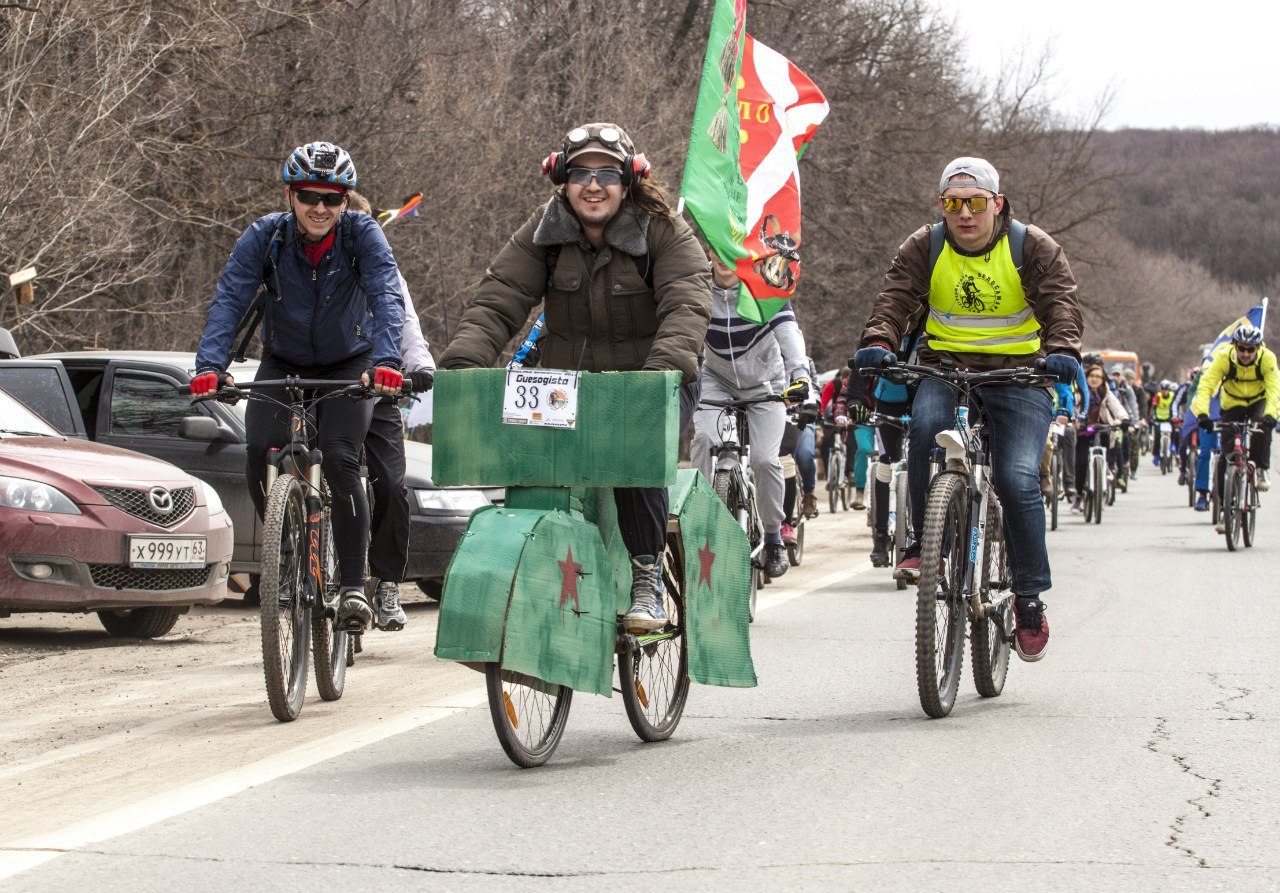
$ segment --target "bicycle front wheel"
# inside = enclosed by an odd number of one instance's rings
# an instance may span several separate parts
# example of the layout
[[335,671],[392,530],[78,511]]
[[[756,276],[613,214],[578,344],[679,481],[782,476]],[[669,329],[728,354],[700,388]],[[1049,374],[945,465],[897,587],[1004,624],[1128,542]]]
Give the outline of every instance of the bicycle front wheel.
[[1095,456],[1092,461],[1092,468],[1091,479],[1095,483],[1094,496],[1092,502],[1093,518],[1094,524],[1100,524],[1102,519],[1103,507],[1105,499],[1105,489],[1106,473],[1105,460],[1099,456]]
[[1252,547],[1255,541],[1256,519],[1256,514],[1258,503],[1255,472],[1249,475],[1244,483],[1241,518],[1241,526],[1243,543],[1247,547]]
[[326,487],[319,550],[323,583],[323,604],[313,611],[311,623],[312,649],[317,689],[322,699],[329,701],[340,699],[344,691],[346,670],[353,655],[351,636],[336,624],[338,584],[336,555],[333,543],[329,501]]
[[301,711],[306,688],[311,607],[308,600],[309,575],[305,558],[306,516],[301,484],[291,475],[277,478],[268,497],[263,534],[263,568],[260,583],[261,635],[265,682],[271,711],[278,720],[285,722],[295,720]]
[[[750,552],[754,555],[756,543],[754,542],[749,508],[743,504],[740,495],[741,491],[733,473],[727,470],[715,471],[712,484],[715,494],[724,504],[747,536]],[[750,585],[748,597],[748,613],[749,621],[754,621],[760,574],[755,566],[754,558],[749,558],[750,570]]]
[[968,536],[968,488],[963,476],[953,473],[944,473],[935,478],[929,490],[924,519],[920,558],[920,580],[917,592],[916,639],[916,665],[918,689],[921,706],[929,717],[942,718],[949,714],[955,702],[963,661],[965,608],[961,594],[965,570],[965,552]]
[[1001,511],[997,500],[993,497],[989,502],[986,527],[987,531],[980,568],[980,597],[986,616],[972,619],[970,624],[972,669],[975,686],[981,697],[994,697],[1001,694],[1007,676],[1010,652],[1009,636],[1014,630],[1014,598],[1008,590],[1012,580],[1002,525]]
[[1228,550],[1235,551],[1240,547],[1242,520],[1243,473],[1239,467],[1229,467],[1224,477],[1223,493],[1224,497],[1223,510],[1223,519]]
[[1062,477],[1062,456],[1056,448],[1051,456],[1050,471],[1051,482],[1049,500],[1050,529],[1056,531],[1058,527],[1058,513],[1060,497],[1060,488]]
[[549,684],[530,676],[502,669],[497,663],[489,663],[485,665],[488,700],[492,721],[503,750],[514,763],[522,768],[532,768],[544,764],[554,752],[563,734],[572,701],[573,690],[564,686]]
[[669,739],[680,721],[689,690],[687,639],[684,608],[685,600],[684,555],[678,532],[668,531],[663,563],[663,595],[668,621],[664,629],[651,633],[626,637],[627,646],[618,658],[622,698],[632,728],[642,740],[651,742]]

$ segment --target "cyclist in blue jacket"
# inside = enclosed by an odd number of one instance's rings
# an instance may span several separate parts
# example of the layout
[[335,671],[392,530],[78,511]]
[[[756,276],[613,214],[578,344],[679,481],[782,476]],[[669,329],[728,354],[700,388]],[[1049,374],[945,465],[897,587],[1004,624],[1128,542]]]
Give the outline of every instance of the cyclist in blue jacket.
[[[257,374],[260,380],[295,376],[341,380],[363,378],[380,394],[399,394],[402,384],[400,344],[404,313],[397,266],[382,230],[370,216],[347,212],[347,191],[358,184],[354,163],[347,151],[329,142],[315,142],[296,148],[282,167],[288,211],[260,217],[241,235],[219,279],[196,357],[197,374],[190,385],[193,396],[209,395],[222,384],[235,384],[226,372],[238,328],[263,284],[267,290],[261,334],[263,358]],[[359,470],[359,450],[369,428],[373,401],[326,400],[317,407],[317,435],[326,478],[333,494],[332,524],[340,577],[339,618],[349,630],[366,630],[374,616],[364,592],[370,512]],[[264,510],[267,450],[288,443],[288,416],[269,400],[252,400],[247,408],[248,478],[251,496],[260,517]]]

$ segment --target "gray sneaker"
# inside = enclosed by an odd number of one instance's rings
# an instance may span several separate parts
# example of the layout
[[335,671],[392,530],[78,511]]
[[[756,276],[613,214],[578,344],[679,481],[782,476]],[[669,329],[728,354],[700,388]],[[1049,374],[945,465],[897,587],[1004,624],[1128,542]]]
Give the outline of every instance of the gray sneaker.
[[344,587],[339,594],[339,607],[338,611],[339,623],[348,633],[363,633],[373,621],[373,610],[366,599],[363,587]]
[[624,628],[631,632],[643,632],[663,629],[668,619],[663,606],[662,585],[662,565],[652,556],[638,556],[631,559],[633,578],[631,593],[632,605],[623,617]]
[[378,586],[374,596],[374,605],[376,612],[375,624],[378,629],[384,631],[397,631],[403,629],[407,620],[405,613],[399,602],[397,583],[390,581],[381,581]]

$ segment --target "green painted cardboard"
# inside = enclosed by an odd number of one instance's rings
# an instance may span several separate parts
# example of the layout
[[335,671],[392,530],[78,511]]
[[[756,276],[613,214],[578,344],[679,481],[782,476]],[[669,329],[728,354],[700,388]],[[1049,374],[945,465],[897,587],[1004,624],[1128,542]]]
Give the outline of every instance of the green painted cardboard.
[[671,492],[671,511],[678,516],[684,555],[686,610],[690,679],[703,684],[737,687],[753,687],[757,682],[750,651],[749,624],[750,563],[749,543],[744,531],[739,527],[700,471],[682,469]]
[[507,509],[491,506],[476,510],[451,562],[444,584],[437,634],[436,655],[443,659],[468,662],[494,662],[499,659],[513,579],[529,535],[546,511],[527,509]]
[[611,697],[616,630],[616,587],[606,551],[596,527],[579,516],[558,511],[546,513],[534,528],[533,535],[522,552],[511,595],[504,636],[501,666],[554,684]]
[[440,486],[466,485],[548,487],[581,485],[643,487],[668,486],[674,482],[678,455],[680,374],[676,372],[633,372],[581,373],[577,427],[571,430],[503,424],[501,420],[506,369],[439,370],[434,383],[433,479]]

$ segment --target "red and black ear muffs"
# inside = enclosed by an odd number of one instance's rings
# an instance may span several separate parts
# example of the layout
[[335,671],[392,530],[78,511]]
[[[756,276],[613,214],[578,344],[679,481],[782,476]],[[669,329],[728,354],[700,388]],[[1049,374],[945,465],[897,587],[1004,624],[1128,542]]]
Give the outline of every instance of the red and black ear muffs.
[[[621,163],[623,188],[630,188],[641,180],[651,177],[651,166],[643,153],[634,155],[626,154]],[[567,152],[563,149],[547,156],[542,163],[542,172],[557,186],[564,186],[568,180]]]

